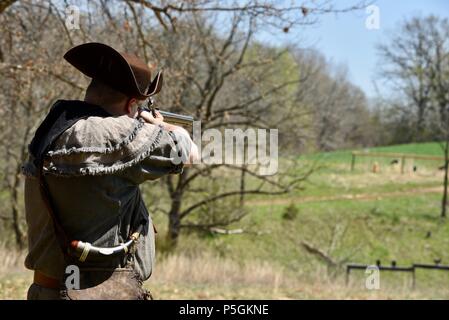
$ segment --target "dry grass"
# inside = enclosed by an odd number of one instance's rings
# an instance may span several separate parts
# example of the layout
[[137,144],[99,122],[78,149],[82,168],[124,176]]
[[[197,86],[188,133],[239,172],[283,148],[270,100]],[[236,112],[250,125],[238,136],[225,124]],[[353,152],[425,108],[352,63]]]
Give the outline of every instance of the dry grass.
[[274,290],[286,284],[285,277],[282,269],[271,265],[266,262],[255,261],[240,263],[214,255],[213,253],[203,253],[193,257],[180,254],[174,254],[166,256],[157,263],[152,278],[161,283],[186,283],[224,285],[257,286],[263,286]]
[[250,261],[239,263],[228,258],[224,258],[210,252],[203,252],[199,254],[172,254],[164,256],[156,264],[155,270],[147,285],[154,292],[157,299],[291,299],[299,295],[295,292],[299,285],[296,280],[284,272],[282,268],[263,261]]
[[11,250],[3,244],[0,244],[0,259],[2,262],[0,265],[0,299],[25,299],[28,288],[32,280],[32,271],[27,271],[24,265],[24,261],[26,254],[24,251]]
[[18,272],[25,271],[24,262],[26,254],[24,251],[13,250],[6,248],[4,244],[0,244],[0,262],[1,260],[0,269],[0,275],[3,275],[7,273],[14,272]]
[[440,183],[443,181],[443,175],[442,171],[430,170],[426,168],[422,168],[417,172],[408,171],[404,174],[387,168],[378,173],[373,173],[368,169],[361,173],[350,175],[344,175],[344,176],[334,173],[327,174],[326,178],[330,184],[344,188],[362,188],[385,185],[389,184],[402,185],[413,183],[419,184]]
[[[287,272],[275,265],[262,261],[250,261],[243,263],[239,263],[228,258],[221,257],[211,252],[203,252],[195,254],[182,254],[178,253],[162,256],[158,259],[154,273],[145,286],[151,289],[156,299],[408,299],[445,298],[449,297],[449,291],[441,289],[437,296],[434,288],[430,289],[411,290],[407,285],[370,291],[363,288],[359,282],[347,287],[342,277],[332,278],[328,277],[324,268],[318,268],[313,274],[298,276]],[[10,250],[1,245],[0,256],[4,262],[0,268],[0,299],[25,299],[27,290],[32,280],[32,273],[23,267],[23,261],[25,254]]]
[[383,287],[379,290],[369,290],[364,288],[364,278],[355,281],[351,281],[351,285],[347,286],[343,276],[333,278],[328,275],[325,267],[317,268],[313,274],[292,274],[276,266],[266,262],[252,261],[240,264],[232,260],[220,257],[208,252],[197,255],[174,254],[166,256],[158,261],[154,272],[146,286],[151,289],[157,299],[416,299],[445,298],[449,297],[449,291],[444,288],[422,288],[418,290],[412,290],[409,283],[398,283],[394,285],[386,285],[389,281],[385,280]]

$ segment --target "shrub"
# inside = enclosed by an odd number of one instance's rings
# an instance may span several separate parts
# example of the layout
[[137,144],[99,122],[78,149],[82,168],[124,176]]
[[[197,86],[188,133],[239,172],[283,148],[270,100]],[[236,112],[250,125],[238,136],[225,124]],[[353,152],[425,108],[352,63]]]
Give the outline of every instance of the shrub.
[[287,207],[286,207],[283,213],[282,218],[285,220],[295,220],[299,212],[299,209],[292,203]]

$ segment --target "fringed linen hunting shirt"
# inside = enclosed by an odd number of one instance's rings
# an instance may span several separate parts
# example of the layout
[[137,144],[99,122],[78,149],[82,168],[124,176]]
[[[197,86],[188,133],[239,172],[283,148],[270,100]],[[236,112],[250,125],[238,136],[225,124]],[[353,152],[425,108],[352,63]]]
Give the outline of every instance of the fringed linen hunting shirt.
[[[94,116],[79,120],[62,134],[47,152],[44,164],[44,172],[54,205],[64,230],[78,240],[86,241],[101,247],[112,247],[127,240],[131,229],[143,219],[144,225],[135,256],[135,269],[144,281],[151,276],[155,260],[155,235],[151,217],[142,199],[139,185],[148,180],[154,180],[168,174],[178,173],[182,172],[182,163],[175,164],[174,155],[182,153],[187,159],[191,148],[191,140],[182,134],[165,130],[160,126],[147,123],[141,118],[132,118],[125,116],[98,117]],[[64,257],[54,232],[52,221],[41,198],[33,155],[22,167],[25,178],[25,204],[28,233],[29,252],[24,265],[29,269],[38,270],[48,276],[55,278],[62,278],[65,265]],[[81,101],[68,101],[60,100],[52,108],[76,104],[88,104]],[[105,267],[120,267],[121,261],[107,261]]]

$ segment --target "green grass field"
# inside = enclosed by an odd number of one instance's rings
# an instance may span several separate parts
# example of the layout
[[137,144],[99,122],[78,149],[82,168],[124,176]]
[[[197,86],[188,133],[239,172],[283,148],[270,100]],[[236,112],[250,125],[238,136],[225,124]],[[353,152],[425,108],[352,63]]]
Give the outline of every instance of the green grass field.
[[[249,214],[241,221],[229,228],[243,228],[244,233],[232,235],[200,234],[182,234],[179,246],[169,255],[160,253],[153,276],[147,284],[159,299],[180,299],[184,298],[201,299],[225,298],[260,299],[324,299],[435,298],[449,298],[449,272],[437,271],[418,271],[416,277],[416,288],[412,291],[410,275],[381,273],[381,290],[367,290],[364,286],[365,276],[363,271],[351,274],[349,285],[345,285],[345,265],[350,262],[372,264],[379,260],[387,266],[394,260],[398,266],[408,266],[413,263],[434,263],[434,259],[440,259],[442,264],[449,264],[449,223],[440,217],[443,173],[437,169],[441,164],[436,161],[425,161],[407,164],[404,174],[387,159],[382,160],[365,158],[359,161],[354,172],[350,171],[351,151],[336,152],[302,156],[299,161],[305,166],[316,163],[319,168],[304,184],[305,189],[280,197],[249,197],[246,204]],[[0,279],[0,298],[23,298],[30,274],[10,273],[4,271]],[[426,143],[377,148],[369,151],[437,155],[443,154],[437,143]],[[166,223],[164,215],[156,214],[153,219],[158,227],[157,246],[163,248]],[[298,212],[294,219],[282,218],[287,206],[294,206]],[[377,161],[380,168],[379,172],[372,173],[372,164]],[[315,249],[314,254],[306,249],[306,245]]]
[[[252,213],[230,228],[243,228],[245,233],[237,235],[205,235],[198,237],[189,235],[189,240],[179,246],[178,252],[192,251],[195,246],[200,250],[216,252],[227,259],[234,261],[246,261],[267,262],[279,269],[300,288],[308,288],[313,292],[292,294],[292,298],[340,298],[344,297],[403,298],[415,297],[428,298],[449,298],[449,272],[435,271],[417,271],[416,290],[411,291],[411,276],[396,274],[382,274],[382,289],[374,294],[363,288],[364,272],[354,273],[348,287],[344,286],[345,266],[349,262],[373,264],[378,260],[387,265],[394,261],[400,266],[408,266],[414,263],[433,263],[438,258],[442,264],[449,264],[449,224],[439,217],[442,192],[443,173],[437,169],[441,164],[437,161],[421,161],[406,165],[403,175],[398,167],[391,165],[389,159],[383,160],[366,158],[360,159],[354,172],[350,172],[351,151],[339,152],[304,156],[302,161],[307,165],[313,162],[320,168],[305,182],[304,189],[282,197],[251,197],[247,202],[247,208]],[[426,143],[375,148],[369,151],[377,152],[443,155],[438,143]],[[319,250],[336,264],[330,267],[323,258],[304,249],[304,242]],[[298,212],[295,220],[288,220],[281,218],[289,205],[294,205]],[[373,161],[378,161],[380,172],[374,174],[371,169]],[[315,293],[315,287],[321,288]]]
[[354,151],[379,152],[386,153],[398,153],[413,154],[424,155],[439,156],[443,156],[443,151],[441,145],[438,143],[432,142],[427,143],[415,143],[382,147],[366,148],[362,150],[345,150],[341,151],[320,153],[305,155],[304,158],[311,160],[321,160],[334,163],[339,163],[346,162],[349,164],[350,160],[351,152]]

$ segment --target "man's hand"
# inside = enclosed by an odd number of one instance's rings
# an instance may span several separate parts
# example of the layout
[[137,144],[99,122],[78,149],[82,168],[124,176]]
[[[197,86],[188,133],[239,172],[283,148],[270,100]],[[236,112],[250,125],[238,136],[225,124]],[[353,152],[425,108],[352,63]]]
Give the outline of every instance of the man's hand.
[[162,125],[165,130],[172,131],[176,131],[181,134],[185,135],[191,142],[191,148],[189,152],[189,157],[185,165],[190,166],[199,159],[198,148],[192,140],[189,134],[183,127],[170,124],[164,122],[163,116],[156,110],[155,111],[156,116],[153,116],[152,112],[144,110],[139,112],[140,117],[144,119],[148,123],[155,125]]
[[153,116],[152,112],[151,112],[144,110],[139,113],[139,115],[148,123],[150,123],[156,125],[165,123],[163,121],[164,119],[162,115],[156,109],[155,112],[156,116]]
[[164,122],[164,118],[163,117],[159,112],[160,111],[155,110],[156,117],[154,116],[153,115],[151,111],[143,110],[139,112],[139,114],[141,118],[142,118],[148,123],[155,125],[162,125],[163,128],[168,131],[180,131],[186,134],[189,136],[188,132],[183,128],[180,126],[175,125]]

